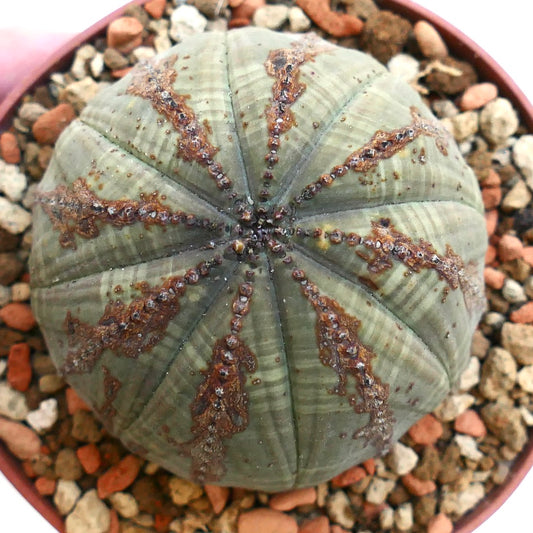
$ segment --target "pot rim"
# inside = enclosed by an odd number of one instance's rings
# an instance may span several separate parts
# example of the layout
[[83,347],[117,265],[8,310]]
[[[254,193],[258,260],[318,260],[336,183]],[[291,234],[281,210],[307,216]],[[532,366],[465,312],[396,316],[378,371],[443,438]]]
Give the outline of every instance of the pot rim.
[[[482,80],[491,81],[498,86],[499,94],[510,100],[519,113],[522,121],[527,127],[529,131],[533,131],[533,106],[522,91],[499,64],[478,45],[457,28],[429,10],[410,0],[375,0],[380,8],[389,10],[404,16],[412,22],[425,19],[438,30],[453,55],[474,65]],[[37,69],[22,79],[0,104],[0,132],[8,129],[16,109],[24,95],[43,83],[51,73],[68,68],[77,48],[89,40],[104,34],[109,23],[123,13],[127,6],[134,4],[144,4],[148,0],[132,0],[99,21],[61,46]],[[454,533],[470,533],[489,518],[511,495],[533,465],[533,437],[530,433],[529,441],[514,462],[504,483],[494,489],[471,511],[467,513],[454,524]],[[38,492],[30,478],[26,476],[18,459],[11,455],[4,445],[0,441],[0,470],[21,494],[50,524],[60,532],[64,531],[63,519],[55,508]]]

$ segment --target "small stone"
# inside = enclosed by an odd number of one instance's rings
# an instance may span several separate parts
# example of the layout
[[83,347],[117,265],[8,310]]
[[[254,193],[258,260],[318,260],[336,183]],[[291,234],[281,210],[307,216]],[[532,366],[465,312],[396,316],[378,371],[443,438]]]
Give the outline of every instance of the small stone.
[[0,359],[0,377],[3,376],[6,370],[7,366],[7,361],[4,359]]
[[418,478],[422,480],[432,480],[436,479],[441,469],[441,461],[439,453],[437,449],[434,445],[429,445],[424,447],[421,458],[417,467],[413,470],[413,474]]
[[90,72],[93,77],[97,79],[101,76],[104,70],[104,66],[105,66],[103,54],[100,52],[98,52],[89,63]]
[[373,504],[378,505],[384,503],[387,498],[389,494],[394,488],[396,484],[395,480],[384,479],[377,477],[373,477],[366,491],[366,501]]
[[11,346],[9,351],[7,377],[9,384],[15,389],[23,392],[27,390],[30,384],[32,377],[32,370],[30,358],[30,346],[26,343],[18,343]]
[[520,136],[513,146],[512,150],[512,154],[514,162],[526,180],[527,184],[530,188],[533,188],[533,135],[529,134]]
[[485,210],[490,210],[495,208],[499,206],[501,202],[502,195],[502,191],[500,187],[483,187],[481,192],[482,194],[482,198]]
[[459,142],[463,141],[469,137],[475,135],[478,131],[478,113],[474,111],[467,111],[456,115],[451,118],[453,129],[454,138]]
[[94,46],[90,44],[86,44],[79,47],[76,52],[72,65],[70,69],[71,74],[77,79],[80,80],[86,77],[88,73],[87,66],[90,60],[94,58],[97,52]]
[[99,499],[96,490],[92,489],[84,494],[75,505],[74,509],[67,517],[65,523],[66,533],[107,533],[110,525],[110,512],[106,505]]
[[456,418],[454,422],[454,428],[457,432],[472,436],[473,437],[484,437],[486,434],[486,428],[482,420],[475,410],[468,409]]
[[73,421],[71,433],[72,437],[81,442],[94,443],[99,441],[102,436],[102,431],[91,413],[82,410],[78,410],[73,415]]
[[408,473],[415,467],[418,461],[418,456],[413,449],[399,442],[395,442],[392,446],[385,460],[394,473],[400,476]]
[[480,109],[493,100],[497,98],[498,94],[498,88],[495,84],[488,82],[475,84],[467,88],[459,100],[459,106],[463,111]]
[[504,197],[501,206],[503,210],[507,211],[507,212],[524,208],[528,205],[532,198],[532,194],[524,181],[520,179],[515,184]]
[[67,403],[67,409],[69,414],[72,415],[78,410],[91,411],[90,407],[85,403],[71,387],[67,387],[65,394]]
[[473,405],[475,401],[474,396],[464,393],[462,394],[452,394],[445,398],[434,412],[437,417],[444,422],[448,422],[453,420],[467,409]]
[[123,492],[118,492],[110,495],[109,499],[114,509],[124,518],[132,518],[139,513],[139,507],[137,502],[131,494]]
[[288,15],[289,23],[289,27],[291,32],[298,33],[305,32],[309,30],[311,26],[311,21],[300,7],[294,6],[289,9]]
[[16,282],[18,283],[13,283],[11,287],[12,299],[15,302],[24,302],[29,300],[31,292],[29,284],[25,282]]
[[434,26],[424,20],[416,22],[413,29],[416,40],[421,52],[425,57],[433,59],[438,58],[445,58],[448,54],[448,50],[446,45],[442,38]]
[[17,235],[25,231],[31,223],[31,214],[26,210],[16,204],[11,202],[6,198],[0,196],[0,228],[2,228],[11,234]]
[[298,529],[298,525],[295,519],[291,516],[281,512],[266,508],[258,508],[242,513],[238,518],[238,526],[237,524],[238,533],[269,533],[273,532],[280,533],[297,533]]
[[278,29],[287,21],[289,13],[289,8],[285,5],[267,5],[259,8],[254,12],[254,14],[252,19],[255,26],[266,28],[274,30]]
[[275,494],[269,499],[269,507],[275,510],[282,511],[288,511],[302,505],[307,505],[314,504],[317,498],[316,489],[312,487],[295,489]]
[[6,416],[12,420],[24,420],[29,411],[27,404],[25,395],[14,389],[6,382],[0,382],[0,415]]
[[461,61],[449,56],[434,61],[429,64],[433,67],[425,79],[425,84],[432,90],[438,93],[443,93],[449,95],[455,95],[462,92],[471,85],[477,81],[477,75],[471,64],[465,61]]
[[521,415],[524,422],[526,426],[533,426],[533,413],[525,406],[520,406],[519,409]]
[[367,473],[365,469],[357,465],[333,477],[331,481],[332,486],[337,487],[345,487],[358,482],[366,477]]
[[432,107],[436,115],[440,118],[451,118],[459,113],[458,109],[452,101],[447,99],[442,99],[440,100],[436,100],[432,103]]
[[387,67],[390,73],[401,78],[408,83],[417,79],[420,66],[420,62],[410,55],[406,54],[397,54],[390,59],[387,64]]
[[32,127],[32,133],[38,143],[53,145],[56,141],[61,133],[76,116],[74,109],[69,103],[62,103],[41,115],[35,122]]
[[57,482],[53,479],[49,479],[43,476],[42,476],[35,479],[34,485],[38,492],[43,496],[51,496],[55,493]]
[[30,411],[26,417],[26,420],[33,429],[39,433],[41,433],[49,429],[54,425],[58,418],[58,409],[57,400],[54,398],[49,398],[40,402],[38,410]]
[[57,392],[62,389],[65,385],[64,379],[60,376],[56,374],[50,374],[39,377],[39,389],[42,393],[47,394],[53,394]]
[[11,164],[17,164],[20,162],[21,156],[16,136],[11,132],[3,132],[0,136],[0,155],[6,163]]
[[168,485],[171,498],[174,503],[181,506],[189,504],[192,501],[201,497],[203,493],[202,487],[190,481],[173,476],[169,481]]
[[389,530],[393,528],[394,524],[394,510],[388,506],[381,510],[379,517],[379,522],[381,530]]
[[80,479],[83,473],[80,463],[74,450],[68,447],[60,449],[57,455],[55,463],[55,472],[58,477],[70,481],[74,481]]
[[527,297],[524,290],[523,286],[519,283],[513,279],[507,278],[503,286],[502,291],[502,295],[506,301],[516,304],[523,303],[527,301]]
[[415,496],[423,496],[435,492],[437,487],[433,480],[421,480],[411,473],[409,473],[401,477],[402,484],[403,484],[409,493]]
[[453,533],[453,523],[448,516],[443,513],[439,513],[430,519],[427,528],[427,533]]
[[465,457],[474,461],[478,461],[483,458],[483,454],[478,450],[476,442],[474,438],[468,435],[455,435],[453,440],[458,445],[461,455]]
[[516,381],[517,369],[517,365],[511,354],[505,349],[498,347],[492,347],[487,357],[482,366],[479,390],[487,399],[495,399],[512,389]]
[[360,34],[363,28],[363,23],[358,17],[345,13],[341,13],[332,9],[329,0],[296,0],[296,3],[316,25],[334,37],[347,37]]
[[501,238],[498,244],[498,254],[501,261],[511,261],[515,259],[521,258],[523,254],[523,245],[519,238],[509,234],[504,234]]
[[481,132],[487,141],[493,145],[498,146],[505,144],[508,138],[515,133],[519,124],[519,120],[517,114],[509,100],[499,97],[487,104],[482,110],[480,114],[480,126]]
[[81,80],[68,84],[64,90],[63,94],[65,99],[69,102],[78,113],[83,109],[90,100],[94,98],[100,89],[100,84],[91,77],[87,76]]
[[515,311],[511,312],[510,316],[510,320],[515,323],[521,323],[525,324],[533,322],[533,302],[528,302]]
[[524,367],[518,372],[517,377],[517,381],[521,389],[529,393],[533,393],[533,365],[529,365]]
[[443,513],[460,516],[462,515],[477,505],[485,496],[485,490],[483,484],[478,482],[468,484],[467,488],[459,492],[454,492],[448,487],[443,487],[442,490],[443,495],[442,498],[440,508]]
[[112,48],[116,48],[119,52],[127,54],[142,43],[142,37],[143,27],[141,23],[137,18],[129,16],[124,16],[116,19],[109,24],[107,31],[107,45]]
[[135,49],[132,53],[132,55],[135,59],[138,62],[142,61],[146,61],[154,57],[156,53],[155,49],[151,47],[144,46],[140,46]]
[[47,112],[47,108],[41,104],[37,102],[26,102],[21,105],[18,112],[18,115],[23,122],[27,125],[31,125],[43,114]]
[[473,356],[469,359],[468,365],[459,378],[458,387],[460,391],[468,391],[480,382],[480,369],[481,365],[479,359]]
[[428,445],[433,444],[440,438],[443,432],[442,424],[431,414],[427,414],[412,426],[408,431],[410,436],[416,444]]
[[[498,220],[499,216],[498,214],[498,210],[495,209],[485,213],[485,219],[487,232],[489,236],[494,235],[498,224]],[[487,262],[490,263],[491,261]]]
[[[140,458],[130,454],[126,456],[120,461],[114,465],[98,478],[97,485],[98,493],[98,497],[103,499],[115,492],[121,491],[131,485],[136,478],[139,472],[142,463]],[[171,493],[172,496],[172,488]]]
[[486,313],[483,319],[483,323],[488,326],[494,330],[498,330],[502,327],[505,320],[505,315],[501,313],[491,311]]
[[179,42],[185,37],[197,33],[201,33],[204,31],[207,24],[207,19],[200,13],[196,7],[184,4],[175,9],[172,13],[170,18],[171,24],[169,31],[169,35],[174,41]]
[[0,416],[0,438],[11,452],[18,458],[22,460],[30,460],[35,458],[39,455],[41,447],[41,441],[37,434],[31,429],[21,423],[9,420]]
[[117,50],[113,48],[106,48],[103,55],[104,62],[107,67],[112,70],[116,70],[120,69],[125,68],[129,65],[127,58]]
[[492,288],[498,290],[502,288],[504,284],[506,277],[504,273],[494,268],[490,267],[486,267],[484,270],[484,280],[487,285]]
[[481,408],[481,415],[488,429],[513,450],[517,452],[521,450],[527,441],[527,431],[523,423],[520,411],[510,406],[499,403],[490,403]]
[[210,502],[212,507],[215,514],[219,514],[222,512],[226,505],[230,495],[230,491],[228,487],[223,487],[212,485],[205,485],[204,490]]
[[330,533],[330,525],[329,521],[327,517],[322,515],[317,517],[310,520],[304,521],[298,529],[298,533]]
[[328,496],[326,503],[326,509],[330,520],[346,528],[351,530],[355,523],[355,515],[347,494],[342,491],[335,491]]
[[31,308],[28,304],[15,302],[5,305],[0,311],[0,317],[8,327],[25,332],[30,331],[36,324]]
[[413,525],[413,508],[411,502],[407,502],[398,506],[398,507],[394,513],[394,521],[396,528],[400,531],[408,531],[412,529]]
[[57,482],[56,488],[53,500],[56,507],[61,515],[66,515],[72,510],[76,502],[81,495],[81,491],[78,485],[74,481],[70,481],[59,479]]
[[155,19],[160,19],[163,15],[165,10],[166,4],[166,0],[150,0],[144,4],[144,8],[149,15]]
[[84,470],[87,474],[93,474],[100,468],[101,464],[101,457],[100,452],[98,448],[94,443],[91,443],[80,447],[76,450],[76,454],[81,465]]
[[25,175],[19,171],[19,166],[12,164],[7,164],[0,160],[0,192],[4,194],[7,198],[13,202],[18,202],[22,200],[24,192],[27,186],[27,180]]

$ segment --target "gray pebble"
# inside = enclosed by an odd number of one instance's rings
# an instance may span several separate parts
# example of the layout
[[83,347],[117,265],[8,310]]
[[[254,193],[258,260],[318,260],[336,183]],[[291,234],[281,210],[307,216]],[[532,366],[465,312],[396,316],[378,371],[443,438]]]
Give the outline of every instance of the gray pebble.
[[533,188],[533,135],[523,135],[517,140],[513,146],[513,160],[526,180],[529,187]]
[[75,109],[80,112],[93,97],[97,94],[101,87],[101,85],[91,77],[87,76],[81,80],[68,84],[64,91],[64,96],[67,101],[72,104]]
[[25,123],[29,124],[33,124],[39,117],[48,110],[42,105],[36,102],[28,102],[21,105],[19,110],[18,115],[21,120]]
[[527,297],[524,290],[523,286],[512,278],[506,278],[502,290],[502,295],[507,302],[514,303],[522,303],[527,301]]
[[437,117],[442,118],[451,118],[459,113],[459,110],[452,101],[445,99],[437,100],[432,103],[432,107]]
[[4,306],[11,301],[11,292],[10,288],[2,285],[0,285],[0,307]]
[[288,17],[289,19],[290,31],[296,33],[305,32],[309,30],[311,26],[311,21],[300,7],[294,6],[289,9]]
[[109,69],[114,70],[118,70],[127,67],[129,63],[126,57],[114,48],[106,48],[103,54],[103,59],[105,64]]
[[181,5],[173,11],[170,18],[171,26],[170,24],[169,35],[174,41],[178,42],[182,40],[185,36],[203,32],[207,24],[207,19],[200,13],[196,7],[188,5]]
[[19,169],[18,165],[8,164],[1,160],[0,161],[0,192],[4,194],[7,198],[13,202],[18,202],[23,199],[23,194],[27,186],[27,178]]
[[510,101],[504,98],[497,98],[486,105],[482,110],[480,114],[480,128],[483,135],[491,144],[498,146],[504,144],[510,136],[516,132],[519,124],[519,120],[517,114]]
[[258,8],[253,15],[253,25],[260,27],[275,30],[280,28],[285,23],[288,18],[289,12],[288,6],[284,5],[268,5]]

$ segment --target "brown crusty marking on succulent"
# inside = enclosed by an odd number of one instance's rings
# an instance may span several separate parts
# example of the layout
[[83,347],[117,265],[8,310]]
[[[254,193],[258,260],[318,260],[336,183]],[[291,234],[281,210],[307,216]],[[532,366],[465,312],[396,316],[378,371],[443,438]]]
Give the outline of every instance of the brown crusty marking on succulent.
[[60,185],[51,191],[39,193],[36,199],[50,219],[55,230],[60,231],[59,242],[63,248],[76,249],[75,234],[87,239],[96,238],[99,234],[98,222],[120,228],[137,223],[143,223],[146,228],[155,225],[163,227],[169,225],[184,224],[188,227],[200,227],[211,230],[219,230],[220,226],[209,221],[181,211],[174,211],[160,201],[158,191],[147,194],[140,192],[140,200],[104,200],[92,192],[85,178],[80,177],[73,182],[70,189],[64,185]]
[[274,178],[272,171],[279,159],[278,151],[281,145],[281,135],[287,132],[293,127],[297,125],[291,107],[306,90],[306,84],[300,81],[300,66],[309,61],[313,61],[315,56],[332,48],[313,36],[309,35],[291,44],[291,48],[283,48],[271,50],[264,64],[267,74],[275,79],[272,89],[272,97],[270,103],[266,106],[265,115],[267,121],[268,139],[267,144],[269,151],[265,156],[267,168],[263,175],[265,181],[263,190],[260,194],[261,199],[267,199],[269,195],[269,181]]
[[434,137],[437,148],[445,157],[448,153],[447,148],[447,139],[448,135],[442,126],[432,120],[422,117],[416,107],[410,106],[412,122],[407,126],[388,131],[380,130],[376,131],[369,141],[349,155],[343,164],[333,167],[329,173],[322,174],[317,180],[306,186],[294,200],[296,205],[300,204],[305,200],[311,199],[325,187],[332,185],[336,179],[343,177],[350,170],[357,173],[365,173],[373,169],[383,160],[391,158],[420,136]]
[[168,120],[180,137],[177,143],[177,156],[187,162],[194,161],[206,169],[220,190],[230,189],[232,182],[225,174],[220,163],[214,160],[219,148],[212,145],[209,140],[210,126],[200,123],[195,113],[186,102],[190,95],[179,94],[174,90],[173,85],[177,77],[177,73],[174,66],[178,58],[177,54],[155,61],[148,61],[139,63],[132,72],[132,80],[126,92],[149,101],[154,109]]
[[389,384],[382,382],[380,378],[373,373],[372,361],[377,355],[360,341],[358,334],[361,321],[347,313],[334,299],[321,295],[317,286],[308,280],[302,270],[294,269],[292,275],[294,280],[299,282],[303,294],[313,307],[317,316],[315,329],[320,361],[325,366],[333,369],[337,374],[338,381],[330,393],[342,396],[347,396],[347,382],[349,376],[354,377],[357,394],[348,395],[349,402],[357,414],[369,414],[369,420],[365,425],[353,433],[353,439],[361,438],[365,440],[365,445],[372,444],[380,454],[386,452],[391,443],[395,419],[388,402],[389,396]]
[[416,242],[409,236],[397,230],[387,217],[371,221],[371,233],[363,237],[353,233],[346,233],[339,229],[327,232],[318,227],[311,232],[303,232],[297,229],[297,233],[327,240],[331,244],[345,243],[351,247],[365,247],[370,253],[356,249],[356,254],[367,263],[367,268],[370,273],[379,275],[385,271],[392,268],[394,261],[403,263],[411,272],[416,273],[430,269],[435,271],[440,279],[445,281],[448,287],[453,290],[461,288],[467,309],[471,312],[484,307],[484,300],[481,281],[479,277],[477,266],[472,262],[465,266],[463,259],[447,243],[444,255],[438,253],[431,243],[421,238]]
[[112,421],[118,412],[113,405],[114,402],[122,386],[121,382],[117,377],[113,376],[108,368],[104,365],[102,365],[103,375],[103,390],[105,399],[102,405],[97,408],[96,411],[101,417],[108,428],[112,426]]
[[63,375],[90,373],[106,349],[112,351],[115,355],[135,359],[143,353],[148,352],[161,341],[171,320],[179,313],[180,307],[179,301],[185,292],[187,285],[193,285],[209,274],[210,270],[221,262],[221,258],[216,257],[212,260],[201,262],[194,268],[189,269],[185,274],[169,277],[159,286],[150,286],[145,282],[136,284],[135,288],[141,292],[141,296],[135,298],[127,305],[121,300],[112,301],[106,305],[103,315],[95,326],[86,323],[75,317],[68,310],[64,323],[69,343],[69,350],[61,371]]
[[253,373],[257,367],[257,360],[255,355],[239,336],[242,326],[242,318],[248,314],[253,290],[252,284],[248,281],[240,284],[232,305],[233,316],[230,323],[230,334],[216,340],[213,347],[211,359],[207,369],[202,371],[204,379],[198,388],[195,397],[190,406],[192,421],[191,432],[194,438],[178,446],[181,452],[191,457],[191,477],[199,483],[211,482],[220,480],[226,472],[224,461],[226,453],[225,440],[246,429],[249,421],[248,402],[248,395],[245,389],[246,376],[244,370]]

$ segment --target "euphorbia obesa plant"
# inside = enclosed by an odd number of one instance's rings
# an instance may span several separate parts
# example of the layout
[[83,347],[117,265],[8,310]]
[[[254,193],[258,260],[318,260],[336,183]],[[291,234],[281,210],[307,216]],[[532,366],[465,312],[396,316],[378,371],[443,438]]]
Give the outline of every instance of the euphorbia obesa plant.
[[453,385],[468,361],[471,337],[484,306],[481,271],[487,241],[477,181],[447,133],[426,108],[416,92],[367,55],[338,47],[318,38],[250,29],[197,35],[136,68],[117,83],[101,91],[61,136],[37,197],[31,270],[33,307],[57,368],[126,446],[178,474],[200,482],[272,490],[315,484],[387,449],[415,420],[434,408]]

